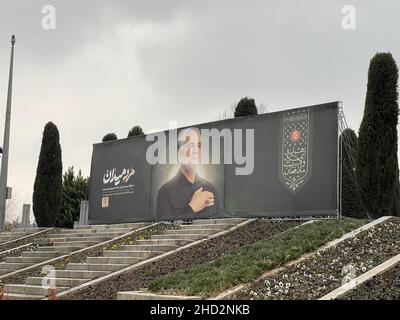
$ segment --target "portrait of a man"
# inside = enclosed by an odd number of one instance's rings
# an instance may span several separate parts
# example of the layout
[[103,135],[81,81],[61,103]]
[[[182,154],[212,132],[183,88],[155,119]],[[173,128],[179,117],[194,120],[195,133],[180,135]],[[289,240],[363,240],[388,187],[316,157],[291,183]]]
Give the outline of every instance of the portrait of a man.
[[214,216],[221,212],[220,198],[216,187],[210,182],[199,176],[197,170],[201,164],[201,138],[200,131],[196,128],[189,128],[181,131],[178,137],[178,159],[179,167],[178,171],[174,177],[161,186],[157,196],[157,215],[159,219],[181,219],[204,218]]

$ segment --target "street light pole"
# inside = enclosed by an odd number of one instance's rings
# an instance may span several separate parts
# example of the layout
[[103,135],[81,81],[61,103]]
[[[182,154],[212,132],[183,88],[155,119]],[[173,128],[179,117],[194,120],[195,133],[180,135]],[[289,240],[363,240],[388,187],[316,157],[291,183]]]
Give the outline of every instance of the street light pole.
[[6,196],[7,185],[8,165],[9,146],[11,113],[12,91],[13,70],[14,50],[15,38],[14,34],[11,38],[11,55],[10,60],[9,79],[8,86],[7,101],[5,121],[4,135],[3,146],[3,151],[1,164],[0,183],[0,231],[4,230],[5,222]]

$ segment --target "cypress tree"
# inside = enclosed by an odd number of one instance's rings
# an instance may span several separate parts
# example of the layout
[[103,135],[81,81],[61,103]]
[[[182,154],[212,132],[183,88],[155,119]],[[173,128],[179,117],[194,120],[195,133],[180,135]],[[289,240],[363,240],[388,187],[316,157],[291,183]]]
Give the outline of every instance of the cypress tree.
[[344,130],[340,136],[340,143],[342,159],[342,163],[341,167],[342,171],[341,177],[342,179],[341,183],[342,191],[342,214],[345,216],[357,218],[367,218],[366,213],[362,205],[360,192],[356,180],[355,166],[358,143],[358,139],[356,133],[351,129],[349,128]]
[[116,134],[114,133],[109,133],[107,134],[103,137],[102,142],[113,141],[111,140],[116,140],[118,139]]
[[33,192],[33,211],[38,227],[50,227],[54,226],[61,207],[62,195],[62,171],[61,148],[59,141],[59,133],[57,127],[51,121],[45,125],[42,139],[42,143],[39,158]]
[[139,126],[135,126],[128,132],[128,136],[126,137],[130,138],[128,137],[143,135],[144,133],[141,127]]
[[235,118],[253,115],[257,115],[258,113],[254,98],[245,97],[240,100],[235,109],[234,116]]
[[83,177],[80,170],[77,176],[75,177],[74,168],[70,166],[63,176],[63,193],[62,206],[56,223],[57,227],[68,228],[72,228],[74,221],[79,221],[80,209],[80,204],[82,200],[88,200],[88,178]]
[[359,137],[356,174],[358,182],[363,191],[362,196],[363,202],[371,217],[379,217],[383,215],[399,215],[399,175],[397,151],[398,96],[397,86],[398,76],[398,69],[395,61],[390,53],[377,53],[372,59],[369,66],[367,90],[364,113],[359,132]]

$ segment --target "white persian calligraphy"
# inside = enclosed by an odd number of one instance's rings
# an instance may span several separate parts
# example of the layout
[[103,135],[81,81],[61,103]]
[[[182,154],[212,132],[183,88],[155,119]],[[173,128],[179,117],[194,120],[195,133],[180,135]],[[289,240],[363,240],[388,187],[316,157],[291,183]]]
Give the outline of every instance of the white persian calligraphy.
[[132,167],[128,169],[124,168],[123,167],[121,174],[117,175],[116,172],[116,168],[111,169],[106,171],[106,172],[103,177],[103,183],[105,184],[114,183],[115,186],[118,186],[121,182],[122,181],[123,183],[127,183],[131,177],[135,174],[135,169]]

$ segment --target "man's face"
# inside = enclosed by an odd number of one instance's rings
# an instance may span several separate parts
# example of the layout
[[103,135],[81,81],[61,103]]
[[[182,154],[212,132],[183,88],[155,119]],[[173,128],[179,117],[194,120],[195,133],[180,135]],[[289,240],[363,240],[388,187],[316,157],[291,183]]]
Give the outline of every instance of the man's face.
[[183,134],[179,136],[179,140],[183,143],[178,151],[178,158],[180,164],[188,167],[192,167],[201,163],[201,138],[197,130],[193,129],[187,129]]

